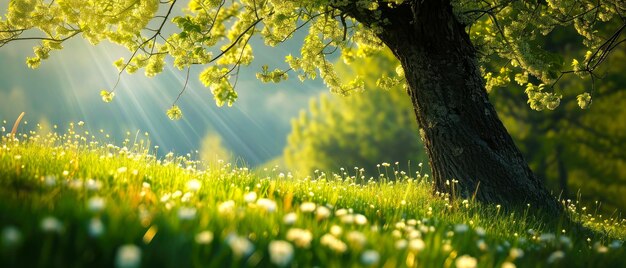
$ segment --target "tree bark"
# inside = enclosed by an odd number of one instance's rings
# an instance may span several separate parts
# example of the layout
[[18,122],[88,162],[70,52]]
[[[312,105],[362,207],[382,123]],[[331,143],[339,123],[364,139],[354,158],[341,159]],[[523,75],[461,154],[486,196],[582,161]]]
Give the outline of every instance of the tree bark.
[[475,50],[463,26],[456,20],[448,1],[438,0],[409,1],[401,8],[387,9],[382,14],[390,23],[384,26],[379,36],[401,62],[407,79],[408,91],[420,129],[420,133],[428,155],[436,190],[442,192],[491,203],[496,203],[511,208],[525,207],[530,204],[531,208],[557,214],[562,211],[560,204],[546,189],[541,181],[536,178],[497,115],[495,109],[489,101],[481,74],[477,64]]

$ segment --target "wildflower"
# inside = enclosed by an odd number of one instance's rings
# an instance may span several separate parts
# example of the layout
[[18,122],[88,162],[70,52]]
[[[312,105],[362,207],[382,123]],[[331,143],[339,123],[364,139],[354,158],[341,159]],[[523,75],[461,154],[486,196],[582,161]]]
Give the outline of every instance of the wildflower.
[[297,247],[302,248],[309,248],[312,240],[313,238],[312,233],[308,230],[296,228],[293,228],[289,229],[286,235],[286,239],[289,241],[293,242]]
[[516,268],[516,265],[514,263],[507,261],[506,261],[502,263],[501,268]]
[[458,224],[454,226],[454,232],[457,233],[464,233],[468,231],[469,230],[469,226],[465,224]]
[[522,258],[524,255],[524,251],[522,249],[516,248],[511,248],[510,253],[509,251],[509,256],[513,259]]
[[343,209],[337,209],[339,210],[335,211],[335,216],[340,217],[346,215],[347,215],[348,211],[347,210],[342,208]]
[[342,223],[346,224],[350,224],[354,223],[354,219],[355,219],[354,215],[350,214],[346,214],[348,215],[344,215],[340,218]]
[[483,237],[487,234],[486,233],[485,229],[481,227],[477,227],[476,229],[475,227],[475,231],[478,236]]
[[256,204],[264,209],[269,212],[273,212],[275,211],[277,206],[276,202],[270,199],[264,198],[262,198],[257,200]]
[[105,207],[106,202],[104,198],[95,196],[96,197],[92,197],[88,200],[87,205],[88,210],[94,213],[97,213],[103,210]]
[[475,268],[477,265],[477,259],[468,255],[465,255],[458,257],[455,262],[457,268]]
[[227,242],[236,258],[246,257],[252,253],[254,249],[254,246],[247,238],[235,235],[231,235],[227,238]]
[[330,233],[336,237],[338,237],[342,234],[342,230],[343,231],[341,227],[337,225],[332,225],[330,229]]
[[44,178],[44,184],[49,187],[52,187],[56,185],[56,180],[57,180],[56,176],[52,175],[49,175]]
[[202,183],[198,180],[197,179],[193,179],[187,182],[187,187],[189,191],[196,192],[201,188]]
[[486,251],[488,247],[485,241],[481,239],[477,241],[477,247],[482,251]]
[[132,244],[128,244],[120,247],[117,251],[115,261],[115,266],[119,268],[124,268],[139,267],[141,262],[141,249],[137,246]]
[[218,212],[221,214],[231,214],[234,212],[235,202],[232,200],[228,200],[218,205]]
[[41,229],[45,232],[51,233],[55,232],[60,234],[63,230],[63,226],[61,222],[57,219],[51,216],[48,216],[43,219],[40,224]]
[[364,215],[360,214],[355,214],[354,217],[354,222],[358,225],[363,225],[367,223],[367,219]]
[[330,216],[331,210],[324,206],[318,206],[316,210],[316,217],[318,221],[321,220],[327,219]]
[[316,204],[312,202],[305,202],[300,205],[300,210],[305,213],[313,212],[316,208]]
[[562,251],[559,250],[554,252],[547,258],[547,263],[550,264],[554,263],[559,261],[565,257],[565,253]]
[[358,250],[362,249],[365,245],[367,241],[367,240],[364,234],[358,231],[351,231],[346,234],[346,238],[352,249]]
[[97,237],[101,236],[104,232],[104,226],[102,222],[99,218],[92,218],[89,223],[88,230],[89,235],[92,237]]
[[399,250],[402,250],[406,248],[408,244],[408,241],[404,239],[399,239],[401,240],[397,240],[394,244],[394,247]]
[[256,201],[257,199],[257,193],[255,192],[250,192],[244,195],[244,201],[247,203],[251,203]]
[[110,93],[109,91],[102,89],[104,90],[101,90],[100,94],[102,98],[102,101],[107,103],[112,101],[115,95],[115,93],[111,91]]
[[203,231],[195,235],[195,242],[198,244],[205,245],[209,244],[213,241],[214,235],[212,232],[207,230],[208,231]]
[[92,191],[93,192],[97,191],[102,188],[102,183],[101,181],[97,181],[93,179],[89,178],[85,183],[85,187],[88,191]]
[[121,167],[117,169],[117,173],[121,174],[126,172],[127,171],[127,167]]
[[18,228],[17,228],[13,226],[8,226],[3,228],[2,233],[2,245],[9,248],[20,244],[22,239],[22,235]]
[[380,258],[380,254],[377,251],[373,250],[367,250],[362,253],[360,259],[362,264],[367,265],[365,266],[373,265],[379,262]]
[[297,219],[297,214],[292,212],[287,214],[283,216],[283,222],[287,225],[291,225],[295,223]]
[[425,247],[425,244],[423,240],[418,238],[416,239],[414,239],[410,240],[409,245],[409,250],[413,251],[414,252],[418,252],[422,251]]
[[166,113],[170,120],[178,120],[182,118],[183,114],[180,108],[176,105],[171,105],[173,106],[169,109],[168,109]]
[[84,125],[84,121],[80,121],[76,124],[78,124],[78,126],[83,126]]
[[347,246],[345,243],[334,236],[330,234],[324,234],[320,239],[320,243],[325,246],[326,246],[337,253],[342,253],[346,251],[347,250]]
[[190,207],[181,207],[178,211],[178,216],[180,220],[190,220],[194,218],[195,218],[196,212],[196,208]]
[[270,261],[276,265],[280,267],[286,266],[290,263],[293,258],[294,251],[293,247],[289,242],[280,240],[276,240],[270,242],[268,247],[270,255]]

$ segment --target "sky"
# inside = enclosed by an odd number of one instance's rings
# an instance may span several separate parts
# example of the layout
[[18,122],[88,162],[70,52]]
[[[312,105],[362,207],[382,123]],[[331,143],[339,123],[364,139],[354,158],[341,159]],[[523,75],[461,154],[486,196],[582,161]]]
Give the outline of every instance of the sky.
[[[128,59],[131,53],[124,48],[105,42],[94,47],[79,37],[64,43],[64,50],[54,52],[37,70],[28,69],[25,62],[36,42],[25,41],[15,42],[0,48],[0,120],[6,120],[9,127],[23,110],[31,126],[44,119],[64,130],[69,122],[85,121],[85,128],[93,132],[103,129],[114,136],[113,141],[119,145],[125,137],[125,133],[148,132],[152,143],[160,147],[159,153],[173,151],[182,155],[199,149],[201,139],[209,133],[216,133],[221,136],[224,144],[233,154],[251,166],[258,165],[281,155],[290,129],[290,120],[298,115],[299,111],[308,107],[309,99],[328,91],[319,80],[301,83],[296,77],[278,84],[264,84],[255,78],[255,73],[261,70],[261,65],[267,64],[271,67],[284,66],[283,57],[289,53],[297,54],[297,43],[291,42],[281,47],[271,48],[264,46],[261,40],[251,40],[255,51],[255,61],[250,67],[242,68],[237,88],[239,98],[232,107],[216,107],[211,91],[199,82],[198,75],[202,70],[202,66],[194,66],[191,71],[188,88],[177,104],[185,114],[182,120],[170,121],[164,112],[170,107],[182,88],[186,73],[170,66],[166,67],[163,73],[153,78],[144,77],[142,69],[133,75],[123,74],[112,103],[104,103],[98,93],[103,89],[111,90],[117,78],[117,70],[112,63],[120,57]],[[0,0],[0,10],[6,10],[6,1]]]

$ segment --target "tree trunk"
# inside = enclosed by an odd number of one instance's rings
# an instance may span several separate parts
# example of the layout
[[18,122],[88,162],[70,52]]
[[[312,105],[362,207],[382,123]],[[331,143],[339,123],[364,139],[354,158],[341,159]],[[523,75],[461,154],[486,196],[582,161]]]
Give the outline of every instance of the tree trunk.
[[488,98],[476,59],[475,50],[463,26],[454,17],[450,4],[446,1],[429,0],[425,1],[411,1],[402,8],[389,9],[382,15],[391,22],[384,26],[379,36],[400,61],[404,69],[410,95],[420,129],[421,136],[427,151],[437,192],[451,193],[453,197],[460,194],[463,198],[475,198],[481,201],[500,204],[509,208],[525,207],[529,204],[535,209],[557,214],[562,211],[559,203],[546,189],[541,181],[534,176],[522,155],[498,117]]

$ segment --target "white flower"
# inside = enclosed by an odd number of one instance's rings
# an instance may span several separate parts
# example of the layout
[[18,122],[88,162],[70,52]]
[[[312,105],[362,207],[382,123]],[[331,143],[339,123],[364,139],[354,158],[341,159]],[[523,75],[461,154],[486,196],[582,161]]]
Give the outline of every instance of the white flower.
[[338,253],[342,253],[346,251],[347,250],[347,246],[345,243],[334,236],[330,234],[324,234],[320,239],[320,244],[326,246],[332,250]]
[[127,171],[127,167],[121,167],[117,169],[117,173],[125,173]]
[[324,206],[318,206],[316,210],[316,217],[318,221],[321,220],[327,219],[330,215],[331,213],[330,209]]
[[547,258],[547,263],[550,264],[551,264],[560,260],[564,258],[565,257],[565,253],[562,251],[559,250],[554,252]]
[[401,240],[397,240],[394,244],[394,247],[399,250],[402,250],[406,248],[408,244],[408,241],[404,239],[399,239]]
[[509,256],[513,259],[515,259],[520,258],[524,256],[524,251],[522,249],[516,248],[511,248],[510,253],[509,251]]
[[353,224],[355,219],[354,215],[352,214],[348,214],[341,216],[340,219],[343,224]]
[[300,205],[300,210],[305,213],[313,212],[316,208],[316,204],[312,202],[305,202]]
[[16,246],[21,243],[22,237],[20,230],[13,226],[8,226],[3,228],[2,233],[2,245],[6,247],[11,247]]
[[276,202],[270,199],[264,198],[262,198],[257,200],[256,204],[264,209],[269,212],[273,212],[275,211],[277,206]]
[[244,195],[244,201],[247,203],[251,203],[256,201],[257,199],[257,193],[255,192],[250,192]]
[[187,187],[189,191],[196,192],[201,188],[202,184],[199,180],[195,179],[193,179],[187,182]]
[[270,255],[270,261],[276,265],[280,267],[287,266],[291,261],[293,259],[294,249],[292,245],[289,242],[280,240],[270,241],[268,248]]
[[94,213],[97,213],[102,211],[105,207],[106,203],[105,199],[101,197],[95,196],[96,197],[92,197],[88,200],[87,205],[88,210]]
[[297,218],[297,214],[292,212],[291,213],[285,214],[283,218],[283,222],[287,225],[292,225],[296,222]]
[[516,265],[514,263],[507,261],[503,263],[502,262],[501,268],[516,268]]
[[218,212],[223,215],[226,214],[232,214],[234,211],[235,206],[235,202],[232,200],[228,200],[218,205]]
[[196,212],[196,208],[190,207],[180,207],[178,211],[178,216],[180,220],[190,220],[194,218],[195,218]]
[[468,231],[469,230],[469,226],[465,224],[458,224],[454,226],[454,232],[457,233],[464,233]]
[[477,259],[468,255],[465,255],[458,257],[455,262],[457,268],[475,268],[477,265]]
[[44,184],[49,187],[52,187],[56,185],[56,180],[57,180],[56,176],[52,175],[49,175],[44,178]]
[[345,209],[337,209],[339,210],[335,211],[335,216],[340,217],[346,215],[347,215],[348,211]]
[[63,224],[57,219],[51,216],[49,216],[42,219],[40,226],[43,231],[52,233],[53,232],[59,233],[63,231]]
[[377,251],[373,250],[367,250],[362,253],[360,259],[362,264],[367,265],[365,266],[373,265],[379,262],[380,258],[380,254]]
[[85,188],[89,191],[96,191],[100,190],[102,186],[102,182],[101,181],[97,181],[93,179],[87,179],[86,183],[85,184]]
[[141,249],[137,246],[132,244],[128,244],[122,246],[118,248],[115,260],[115,266],[119,268],[124,268],[139,267],[141,262]]
[[336,237],[338,237],[342,234],[342,230],[343,231],[341,227],[337,225],[332,225],[330,229],[330,233]]
[[83,185],[83,181],[79,179],[72,179],[74,180],[70,180],[68,183],[69,188],[77,191],[82,189]]
[[292,228],[290,229],[289,229],[286,235],[286,239],[289,241],[293,242],[297,247],[302,248],[309,248],[313,237],[312,233],[309,230],[296,228]]
[[475,231],[478,236],[482,237],[486,235],[486,233],[485,229],[481,227],[477,227],[476,229],[475,227]]
[[213,241],[214,235],[211,231],[206,230],[196,234],[195,238],[195,242],[202,245],[205,245],[209,244]]
[[367,241],[367,240],[364,234],[358,231],[351,231],[346,234],[346,238],[351,247],[356,250],[359,250],[363,248]]
[[254,246],[247,238],[239,236],[232,234],[234,235],[230,235],[227,239],[227,242],[236,258],[246,257],[251,254],[254,250]]
[[88,230],[90,236],[93,237],[97,237],[101,236],[104,232],[104,226],[102,222],[99,218],[92,218],[89,223]]
[[409,250],[410,250],[414,252],[418,252],[424,249],[425,248],[425,244],[423,240],[421,239],[418,238],[410,240],[409,245]]
[[364,215],[360,214],[355,214],[354,217],[354,222],[358,225],[363,225],[367,223],[367,219]]

